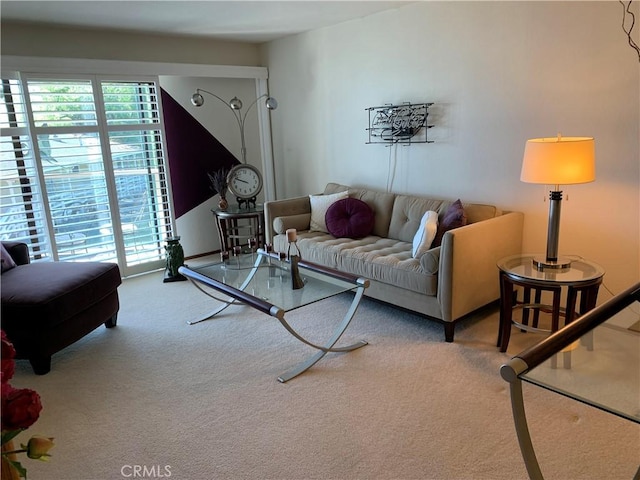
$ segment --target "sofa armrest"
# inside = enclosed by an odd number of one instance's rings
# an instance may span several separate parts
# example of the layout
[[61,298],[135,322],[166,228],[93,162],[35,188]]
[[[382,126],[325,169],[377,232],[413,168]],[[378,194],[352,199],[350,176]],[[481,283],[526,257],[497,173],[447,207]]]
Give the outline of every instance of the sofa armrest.
[[[310,220],[311,208],[310,201],[308,196],[288,199],[269,201],[264,204],[265,226],[265,242],[272,243],[274,235],[274,219],[281,217],[280,222],[288,223],[284,217],[303,215],[308,214]],[[304,228],[298,228],[300,230],[304,230]],[[292,226],[287,228],[296,228]],[[307,229],[310,227],[307,225]]]
[[30,263],[30,259],[28,245],[22,242],[2,241],[3,245],[13,260],[17,265],[24,265]]
[[441,249],[440,245],[427,251],[420,257],[420,261],[421,267],[425,272],[431,275],[434,275],[438,273],[440,260]]
[[453,321],[476,309],[496,300],[500,297],[497,263],[501,258],[521,253],[522,245],[524,214],[517,212],[510,212],[503,215],[445,232],[442,242],[437,294],[442,312],[442,320]]
[[294,229],[298,231],[302,231],[309,230],[311,215],[310,213],[303,213],[305,214],[292,215],[277,217],[273,220],[272,225],[273,234],[284,234],[289,229]]

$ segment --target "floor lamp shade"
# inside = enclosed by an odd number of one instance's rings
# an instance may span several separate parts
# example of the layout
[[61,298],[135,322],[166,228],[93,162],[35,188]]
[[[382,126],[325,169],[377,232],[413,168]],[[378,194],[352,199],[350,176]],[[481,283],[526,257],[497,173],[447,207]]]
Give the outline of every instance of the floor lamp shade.
[[530,139],[526,142],[521,173],[521,181],[528,183],[551,185],[549,216],[546,258],[534,258],[534,264],[540,268],[566,268],[571,264],[570,260],[558,256],[559,227],[562,196],[560,185],[587,183],[595,180],[595,143],[593,138],[589,137],[558,137]]

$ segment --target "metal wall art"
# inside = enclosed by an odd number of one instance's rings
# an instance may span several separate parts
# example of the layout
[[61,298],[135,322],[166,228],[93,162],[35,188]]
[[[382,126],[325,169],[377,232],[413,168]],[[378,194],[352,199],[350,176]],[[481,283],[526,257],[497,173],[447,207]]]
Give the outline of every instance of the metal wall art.
[[397,105],[388,105],[372,107],[366,109],[369,113],[369,126],[368,130],[369,136],[368,144],[413,143],[434,143],[428,139],[427,132],[433,125],[427,125],[428,109],[434,103],[404,103]]

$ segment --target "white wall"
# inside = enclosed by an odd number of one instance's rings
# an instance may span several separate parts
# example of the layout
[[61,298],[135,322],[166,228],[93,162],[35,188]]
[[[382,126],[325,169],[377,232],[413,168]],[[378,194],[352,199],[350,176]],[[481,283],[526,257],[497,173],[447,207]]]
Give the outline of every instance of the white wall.
[[[217,95],[226,100],[230,100],[236,95],[243,103],[242,114],[247,113],[245,128],[245,139],[247,150],[247,162],[262,171],[256,107],[246,110],[256,97],[256,82],[252,79],[218,79],[168,76],[160,76],[160,85],[197,120],[215,136],[236,158],[241,159],[241,143],[240,130],[231,110],[221,102],[210,95],[204,94],[205,104],[199,108],[192,106],[190,99],[196,88],[201,88]],[[219,237],[211,209],[217,207],[219,195],[215,196],[176,220],[176,226],[186,257],[215,251],[220,249]],[[258,199],[261,204],[264,200],[262,191]],[[234,198],[228,194],[228,202],[235,202]]]
[[[283,198],[321,191],[328,180],[384,190],[395,164],[392,191],[496,204],[502,208],[525,212],[524,251],[544,252],[548,213],[547,191],[543,186],[520,183],[519,179],[524,143],[529,138],[554,136],[559,132],[566,136],[593,136],[596,140],[597,179],[595,183],[565,187],[560,240],[560,253],[581,255],[606,267],[605,285],[616,293],[640,279],[640,181],[639,142],[640,71],[638,57],[621,29],[622,9],[618,2],[420,2],[354,21],[275,41],[261,47],[263,62],[269,69],[270,93],[280,99],[279,115],[272,117],[278,198]],[[429,133],[437,143],[394,147],[367,144],[367,106],[403,102],[435,102],[430,122],[437,124]],[[635,39],[638,44],[640,27],[636,24]]]

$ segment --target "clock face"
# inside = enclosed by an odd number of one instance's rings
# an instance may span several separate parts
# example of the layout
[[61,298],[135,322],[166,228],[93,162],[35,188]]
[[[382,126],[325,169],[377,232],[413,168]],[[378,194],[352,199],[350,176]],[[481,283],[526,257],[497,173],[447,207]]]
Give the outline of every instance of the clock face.
[[255,197],[262,190],[262,178],[260,172],[254,167],[250,165],[238,165],[229,172],[227,180],[229,189],[237,198],[247,199]]

